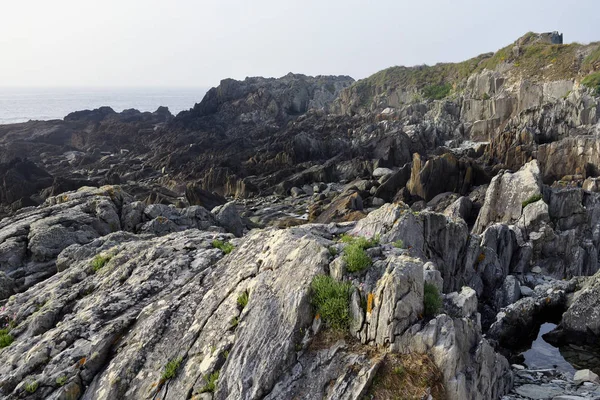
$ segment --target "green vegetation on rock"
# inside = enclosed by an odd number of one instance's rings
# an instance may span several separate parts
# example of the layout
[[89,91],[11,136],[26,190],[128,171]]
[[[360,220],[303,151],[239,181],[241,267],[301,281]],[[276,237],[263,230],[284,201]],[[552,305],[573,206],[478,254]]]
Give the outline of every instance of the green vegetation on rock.
[[219,378],[220,373],[221,372],[217,370],[208,376],[205,376],[206,385],[202,388],[200,392],[203,393],[214,393],[217,387],[217,383]]
[[31,381],[33,382],[28,382],[25,386],[25,391],[29,393],[33,393],[36,392],[39,386],[39,383],[36,381]]
[[424,283],[424,312],[425,316],[429,317],[433,317],[438,314],[440,307],[441,309],[442,302],[440,294],[436,286],[429,283]]
[[164,368],[161,377],[162,380],[165,381],[172,378],[176,376],[178,370],[183,359],[182,357],[178,357],[178,358],[172,360],[167,363]]
[[[467,78],[471,75],[486,70],[495,70],[502,64],[524,78],[535,80],[540,79],[575,79],[580,75],[600,70],[600,42],[583,45],[578,43],[566,44],[554,44],[538,40],[539,34],[529,32],[516,41],[492,53],[486,53],[459,63],[439,63],[432,66],[425,65],[410,67],[399,66],[388,68],[356,82],[344,92],[346,99],[353,99],[355,105],[369,108],[377,96],[392,96],[395,91],[414,92],[410,101],[420,101],[424,99],[440,100],[455,92],[460,92],[465,85]],[[582,59],[581,53],[588,54]]]
[[351,318],[349,308],[349,302],[352,286],[349,282],[339,282],[327,275],[318,275],[313,278],[311,285],[312,295],[312,304],[315,309],[317,315],[330,327],[336,330],[342,330],[348,328]]
[[9,333],[9,330],[7,329],[4,329],[0,330],[0,349],[7,347],[13,343],[14,339]]
[[242,309],[246,307],[248,303],[249,299],[249,293],[246,291],[245,291],[237,297],[237,305]]
[[427,86],[423,88],[423,94],[425,98],[435,100],[441,100],[449,95],[452,88],[452,84],[447,83],[446,84],[432,85]]
[[233,244],[219,240],[213,240],[212,242],[212,246],[221,250],[222,251],[226,254],[228,254],[232,252],[234,248]]
[[359,272],[364,270],[372,265],[372,260],[363,248],[358,243],[354,243],[346,246],[344,250],[343,258],[347,265],[347,270],[352,273]]
[[540,194],[536,194],[529,197],[529,198],[522,202],[522,208],[524,208],[528,205],[536,202],[542,199],[542,195]]
[[101,269],[111,260],[112,256],[113,255],[101,255],[99,254],[94,257],[91,263],[94,272],[98,272]]
[[588,87],[594,90],[596,96],[600,96],[600,71],[590,74],[584,78],[581,82],[584,86]]

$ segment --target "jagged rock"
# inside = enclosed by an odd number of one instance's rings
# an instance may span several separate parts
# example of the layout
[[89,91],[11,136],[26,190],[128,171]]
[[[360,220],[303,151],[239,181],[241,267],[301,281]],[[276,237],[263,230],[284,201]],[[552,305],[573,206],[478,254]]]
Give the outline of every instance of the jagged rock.
[[388,168],[384,168],[381,167],[377,168],[373,171],[372,176],[375,178],[380,178],[380,177],[392,175],[394,172],[394,171]]
[[537,195],[541,195],[541,179],[538,161],[532,161],[515,173],[505,172],[494,177],[487,190],[485,201],[473,229],[473,233],[482,233],[490,224],[495,222],[514,223],[521,217],[524,202]]
[[9,297],[13,294],[14,294],[14,285],[15,287],[13,280],[8,277],[5,273],[0,271],[0,299],[5,299]]
[[518,226],[523,228],[528,232],[534,232],[539,231],[542,226],[550,222],[550,218],[548,206],[542,199],[538,201],[534,202],[527,205],[523,208],[522,215],[519,219],[517,223]]
[[583,369],[585,370],[580,370],[576,371],[576,372],[573,379],[575,383],[576,384],[580,384],[586,382],[592,382],[590,383],[600,384],[600,378],[599,376],[588,369]]
[[600,272],[590,277],[581,290],[577,291],[571,305],[564,314],[560,326],[567,334],[585,339],[591,335],[591,340],[596,340],[600,335]]
[[335,199],[332,202],[326,209],[313,219],[315,223],[321,223],[338,222],[358,220],[364,217],[365,213],[362,211],[364,206],[362,198],[358,192],[352,193],[342,193]]
[[449,192],[466,193],[470,187],[481,179],[478,175],[473,166],[458,160],[452,153],[447,153],[438,157],[434,157],[424,162],[419,154],[415,153],[413,157],[412,171],[410,180],[407,184],[408,189],[412,195],[417,196],[428,201],[440,193]]
[[512,275],[508,275],[505,280],[502,287],[502,300],[501,307],[505,307],[509,305],[514,303],[519,300],[521,296],[521,292],[519,283],[517,279]]
[[452,400],[467,399],[481,399],[498,398],[509,390],[512,385],[512,375],[508,361],[502,356],[496,353],[487,341],[481,337],[481,329],[476,318],[453,318],[442,313],[424,326],[415,325],[408,330],[395,346],[400,352],[414,352],[423,353],[431,350],[434,362],[441,369],[448,398]]
[[467,287],[463,287],[460,293],[456,292],[453,292],[445,296],[444,308],[452,317],[457,318],[470,317],[474,315],[477,311],[478,304],[476,292],[471,288]]
[[291,193],[292,197],[299,197],[305,194],[305,192],[301,189],[297,187],[292,187],[290,190],[290,195]]
[[201,206],[209,210],[211,210],[220,205],[224,205],[227,201],[224,197],[213,192],[208,191],[203,189],[200,185],[194,184],[187,184],[185,192],[185,196],[190,205],[196,205]]
[[461,218],[466,221],[469,219],[473,205],[472,201],[467,197],[462,196],[454,202],[443,211],[443,214],[449,217],[456,218]]
[[589,177],[587,178],[586,178],[582,186],[582,189],[587,191],[594,192],[600,192],[600,178],[595,178]]
[[411,176],[411,164],[407,164],[390,176],[382,182],[376,189],[374,196],[385,200],[390,203],[394,198],[397,192],[401,189],[406,186]]
[[385,266],[381,266],[381,270],[386,271],[377,281],[372,293],[374,298],[372,310],[366,314],[364,329],[360,333],[359,337],[363,343],[373,343],[379,345],[387,345],[391,343],[417,320],[419,315],[423,313],[423,264],[419,260],[404,256],[387,258]]
[[436,266],[432,262],[428,262],[423,265],[424,279],[425,282],[433,285],[437,288],[439,292],[443,292],[443,279],[441,275],[440,271],[438,271]]
[[226,228],[228,231],[241,238],[244,229],[244,225],[240,216],[237,210],[236,202],[230,202],[222,206],[217,207],[211,211],[215,216],[215,218],[219,224]]

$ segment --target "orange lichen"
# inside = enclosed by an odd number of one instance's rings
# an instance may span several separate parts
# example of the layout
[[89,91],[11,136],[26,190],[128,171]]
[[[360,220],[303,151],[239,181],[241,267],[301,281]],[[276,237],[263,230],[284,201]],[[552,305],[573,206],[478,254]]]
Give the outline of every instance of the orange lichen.
[[366,312],[369,313],[371,313],[373,308],[374,296],[374,294],[370,292],[367,297],[367,308]]

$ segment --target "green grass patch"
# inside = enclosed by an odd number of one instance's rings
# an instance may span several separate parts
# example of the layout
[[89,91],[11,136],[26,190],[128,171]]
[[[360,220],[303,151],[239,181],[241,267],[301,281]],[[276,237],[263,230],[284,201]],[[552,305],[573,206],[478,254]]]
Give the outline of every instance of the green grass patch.
[[239,317],[235,316],[230,321],[230,327],[235,330],[239,324]]
[[94,257],[91,263],[94,272],[98,272],[101,269],[111,260],[112,256],[113,255],[101,255],[99,254]]
[[178,357],[178,358],[172,360],[167,363],[164,368],[161,377],[162,380],[165,381],[175,377],[183,359],[182,357]]
[[220,371],[217,370],[208,376],[205,376],[204,378],[206,382],[205,386],[201,389],[200,393],[214,393],[217,387],[218,379],[219,379]]
[[441,100],[449,95],[452,88],[452,84],[447,83],[446,84],[432,85],[427,86],[423,88],[423,96],[428,99],[437,100]]
[[581,82],[583,85],[594,90],[594,92],[596,96],[600,96],[600,71],[593,73],[586,76]]
[[32,393],[36,392],[39,386],[39,383],[36,381],[32,381],[34,382],[28,382],[25,386],[25,391],[28,393]]
[[442,300],[439,292],[436,286],[429,283],[424,283],[424,312],[425,316],[429,317],[433,317],[438,314],[442,304]]
[[213,240],[212,242],[212,246],[219,249],[225,253],[226,254],[227,254],[231,253],[234,249],[234,245],[229,242],[225,242],[220,240]]
[[329,247],[328,248],[328,249],[330,256],[334,257],[337,256],[338,252],[336,248],[332,246],[331,246]]
[[312,297],[311,301],[317,315],[330,327],[336,330],[340,330],[347,329],[351,320],[349,306],[349,302],[352,286],[349,282],[339,282],[327,275],[316,275],[311,282]]
[[249,293],[246,291],[245,291],[237,297],[237,305],[242,309],[246,307],[248,303],[249,299]]
[[371,259],[364,249],[359,243],[356,243],[348,245],[344,248],[343,260],[347,263],[347,270],[352,273],[359,272],[364,270],[372,265],[372,261]]
[[400,239],[393,243],[393,246],[397,248],[404,249],[405,247],[404,242]]
[[540,194],[536,194],[529,197],[529,198],[522,202],[522,208],[524,208],[528,205],[536,202],[542,199],[542,195]]
[[3,329],[1,330],[0,331],[0,349],[6,347],[7,347],[13,343],[14,339],[9,333],[9,329]]
[[56,379],[56,381],[57,385],[62,387],[63,386],[67,383],[68,379],[68,377],[66,376],[61,376]]

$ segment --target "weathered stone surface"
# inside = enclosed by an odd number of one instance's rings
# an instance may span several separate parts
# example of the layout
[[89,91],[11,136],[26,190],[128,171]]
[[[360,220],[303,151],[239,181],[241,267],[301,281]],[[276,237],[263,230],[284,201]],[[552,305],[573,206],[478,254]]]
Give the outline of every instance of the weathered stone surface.
[[237,207],[235,202],[230,202],[222,206],[217,207],[211,211],[215,216],[215,218],[219,224],[226,228],[229,232],[233,233],[235,236],[240,237],[242,236],[244,229],[244,225],[240,216],[238,212]]
[[573,379],[576,384],[580,384],[584,382],[589,382],[597,384],[600,384],[600,377],[596,374],[588,369],[583,369],[585,370],[580,370],[576,371],[576,372]]
[[526,165],[516,173],[505,172],[494,177],[487,190],[484,204],[477,219],[473,232],[481,234],[489,224],[496,222],[514,223],[521,217],[522,211],[522,203],[534,196],[541,195],[541,179],[538,161],[532,161]]
[[588,335],[600,336],[600,272],[590,277],[582,289],[577,292],[571,305],[564,314],[562,319],[561,326],[565,331],[585,338]]

